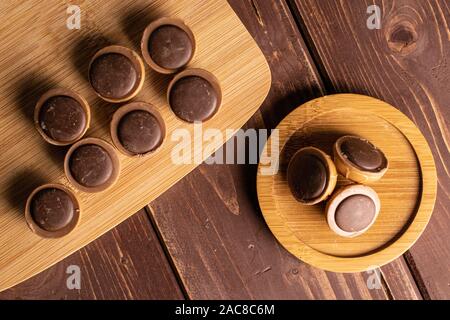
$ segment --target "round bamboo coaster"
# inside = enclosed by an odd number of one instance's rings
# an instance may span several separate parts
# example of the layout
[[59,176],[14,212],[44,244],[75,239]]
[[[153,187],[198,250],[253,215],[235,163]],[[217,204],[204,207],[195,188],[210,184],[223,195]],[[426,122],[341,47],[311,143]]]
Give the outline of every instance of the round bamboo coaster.
[[[337,94],[323,97],[307,102],[288,115],[278,126],[279,140],[274,133],[268,141],[262,155],[258,170],[257,185],[259,203],[264,217],[273,234],[284,247],[301,260],[318,268],[336,272],[358,272],[372,269],[388,263],[401,255],[412,246],[424,230],[431,216],[435,202],[437,185],[436,170],[431,151],[424,137],[414,123],[398,110],[385,102],[366,96],[354,94]],[[380,181],[367,184],[378,193],[381,203],[381,210],[376,221],[366,233],[354,238],[345,238],[336,234],[328,228],[323,202],[313,206],[304,205],[295,200],[288,187],[286,176],[286,170],[289,160],[298,149],[309,146],[314,146],[331,155],[334,142],[341,136],[350,134],[361,136],[372,142],[384,152],[390,161],[389,169]],[[339,175],[337,187],[352,183]],[[279,157],[272,157],[278,145]],[[276,172],[270,172],[275,165],[279,168]]]

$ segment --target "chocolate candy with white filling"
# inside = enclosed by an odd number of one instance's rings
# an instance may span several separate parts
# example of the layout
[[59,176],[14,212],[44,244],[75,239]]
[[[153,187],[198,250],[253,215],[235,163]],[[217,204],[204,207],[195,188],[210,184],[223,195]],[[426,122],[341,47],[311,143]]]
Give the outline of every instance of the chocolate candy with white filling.
[[327,181],[327,171],[324,163],[317,156],[309,154],[302,154],[298,156],[294,156],[289,165],[288,175],[287,179],[292,192],[297,199],[301,201],[310,201],[320,196],[325,189]]
[[163,131],[160,123],[156,117],[149,112],[142,110],[134,110],[124,115],[119,122],[117,130],[117,135],[124,148],[130,152],[136,154],[144,154],[157,148],[162,143],[163,137]]
[[174,113],[181,119],[188,122],[205,121],[212,117],[216,113],[219,106],[219,94],[213,85],[206,79],[200,76],[191,75],[178,79],[172,86],[169,95],[169,103]]
[[161,67],[167,69],[177,69],[186,65],[192,57],[194,44],[188,34],[184,30],[177,26],[167,24],[169,25],[162,25],[153,31],[150,36],[148,42],[148,52],[152,60]]
[[61,189],[53,188],[47,188],[40,191],[33,196],[30,207],[32,219],[41,228],[47,231],[58,231],[63,229],[69,225],[74,217],[76,206],[73,201],[71,196]]
[[357,232],[362,230],[368,226],[372,222],[376,212],[375,205],[374,201],[370,197],[363,195],[359,194],[355,194],[346,198],[340,203],[336,209],[335,216],[336,223],[338,227],[345,231],[350,232]]
[[54,96],[46,100],[41,107],[39,113],[39,125],[45,134],[52,139],[61,142],[70,142],[75,140],[81,136],[86,127],[87,117],[85,110],[78,101],[71,97],[67,96]]
[[128,57],[123,54],[112,52],[105,53],[97,57],[92,61],[89,72],[89,77],[91,84],[95,91],[103,97],[111,99],[121,99],[130,95],[135,88],[138,81],[138,72],[134,64]]
[[380,211],[381,203],[376,191],[370,187],[359,184],[354,184],[342,187],[334,193],[328,202],[326,207],[327,219],[328,224],[331,230],[337,234],[344,237],[354,237],[366,232],[375,221]]
[[85,187],[97,187],[106,184],[109,180],[113,172],[113,161],[109,153],[101,146],[94,144],[84,144],[75,149],[72,153],[69,160],[69,167],[72,177],[81,185]]

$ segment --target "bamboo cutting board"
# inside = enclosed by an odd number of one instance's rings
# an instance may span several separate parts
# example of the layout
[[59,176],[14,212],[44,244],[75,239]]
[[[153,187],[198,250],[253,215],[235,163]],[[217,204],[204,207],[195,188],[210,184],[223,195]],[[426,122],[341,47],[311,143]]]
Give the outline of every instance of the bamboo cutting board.
[[[87,83],[87,71],[89,60],[99,48],[112,44],[121,44],[139,52],[139,43],[143,30],[150,21],[161,16],[175,16],[182,19],[192,28],[197,40],[197,51],[191,66],[204,68],[215,74],[221,83],[224,101],[216,116],[204,124],[203,129],[217,128],[224,132],[226,128],[239,129],[258,108],[268,93],[271,81],[269,68],[260,50],[225,0],[170,0],[146,1],[119,0],[107,1],[78,1],[81,11],[81,30],[69,30],[66,25],[68,3],[57,1],[1,1],[0,8],[2,14],[0,60],[0,291],[10,287],[32,276],[57,262],[115,226],[147,204],[196,167],[198,162],[180,165],[171,164],[171,150],[179,141],[172,141],[171,134],[175,128],[184,128],[192,134],[193,126],[177,119],[170,110],[165,99],[167,85],[172,77],[159,75],[147,68],[144,88],[134,101],[146,101],[155,105],[166,122],[167,136],[162,148],[152,156],[142,159],[128,158],[120,154],[122,172],[117,184],[106,192],[91,195],[74,190],[81,201],[82,209],[81,223],[74,232],[64,238],[52,240],[42,239],[32,233],[26,225],[23,212],[27,195],[41,183],[59,182],[73,188],[63,175],[63,157],[68,148],[51,146],[44,142],[33,126],[32,117],[34,105],[41,94],[51,87],[60,86],[71,88],[83,95],[91,105],[92,121],[86,136],[99,137],[109,141],[109,119],[118,106],[100,101]],[[191,159],[203,160],[209,155],[192,149]],[[208,150],[218,149],[222,141],[208,141]]]
[[[258,169],[257,187],[259,203],[264,217],[273,234],[286,249],[303,261],[322,269],[337,272],[359,272],[377,268],[393,260],[410,248],[423,232],[432,214],[436,196],[437,182],[435,165],[429,146],[418,128],[401,112],[383,101],[366,96],[354,94],[338,94],[311,100],[290,113],[278,126],[279,132],[279,142],[270,137],[266,146],[268,156],[274,144],[280,146],[279,171],[270,175],[264,174],[268,161],[263,157]],[[314,146],[332,156],[332,146],[339,137],[347,134],[361,136],[372,142],[384,152],[389,161],[389,169],[381,180],[368,184],[380,195],[381,209],[378,218],[367,232],[354,238],[345,238],[337,235],[329,229],[324,211],[325,207],[323,202],[313,206],[304,205],[296,201],[289,189],[286,179],[286,169],[290,159],[297,149],[308,146]],[[337,188],[352,183],[339,175]]]

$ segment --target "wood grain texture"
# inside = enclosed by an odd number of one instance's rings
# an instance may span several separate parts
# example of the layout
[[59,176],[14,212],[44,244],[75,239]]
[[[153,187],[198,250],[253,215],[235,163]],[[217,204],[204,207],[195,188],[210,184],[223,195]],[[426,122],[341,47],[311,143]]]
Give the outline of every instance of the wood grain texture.
[[[432,149],[438,173],[438,196],[433,216],[424,234],[405,257],[424,298],[445,299],[450,298],[450,232],[450,213],[449,209],[450,181],[449,169],[450,155],[449,145],[450,93],[450,67],[449,63],[450,51],[450,11],[448,1],[442,0],[432,1],[406,0],[344,1],[326,1],[300,0],[294,1],[303,30],[307,37],[309,45],[314,48],[314,56],[331,92],[352,92],[366,94],[380,98],[397,107],[412,119],[422,131]],[[374,4],[379,5],[382,11],[381,30],[372,30],[366,29],[367,7]]]
[[[364,299],[373,298],[418,299],[422,297],[409,271],[410,267],[402,257],[382,268],[383,286],[381,290],[368,290],[365,283],[368,278],[367,274],[345,274],[324,272],[301,263],[276,244],[262,221],[256,201],[256,192],[253,187],[256,170],[255,166],[203,166],[176,185],[178,192],[168,192],[153,203],[155,216],[163,227],[161,232],[166,235],[168,249],[175,248],[176,255],[169,255],[173,261],[183,266],[183,282],[193,297],[248,297],[252,294],[257,297],[284,298]],[[234,0],[230,3],[263,50],[272,70],[273,81],[269,97],[261,107],[262,113],[258,112],[246,126],[251,127],[273,127],[296,106],[314,97],[335,91],[326,75],[322,81],[307,52],[306,46],[284,1],[279,4],[266,4],[270,1],[240,1]],[[112,264],[104,264],[100,258],[78,259],[74,262],[91,270],[90,276],[92,287],[83,297],[92,298],[104,296],[118,300],[124,296],[120,288],[109,290],[111,283],[108,278],[119,279],[121,271]],[[29,291],[39,292],[32,297],[46,297],[54,290],[59,298],[69,296],[65,291],[59,295],[61,283],[50,282],[42,291],[35,288],[48,280],[39,280],[37,284],[35,279],[52,279],[55,268],[61,268],[64,273],[67,266],[64,260],[55,266],[13,289],[15,294],[8,297],[27,298]],[[119,233],[120,237],[126,237],[127,231],[133,227],[122,227],[134,222],[134,216],[88,246],[92,257],[100,257],[103,250],[114,250],[116,241],[102,241],[112,234]],[[192,215],[185,216],[192,211],[190,203],[194,203],[208,227],[219,225],[218,233],[210,242],[199,226],[197,219],[192,227]],[[140,20],[149,17],[145,10],[137,10],[128,17],[125,30],[138,42],[138,32],[129,26],[146,27]],[[244,226],[230,236],[239,236],[237,245],[235,239],[220,239],[242,223],[229,224],[228,219],[238,208],[248,225],[256,220],[256,226]],[[214,257],[208,256],[199,259],[201,246],[207,247],[215,243],[219,249]],[[259,275],[244,284],[239,279],[240,274]],[[200,234],[201,243],[191,243],[189,232]],[[84,44],[88,49],[97,46],[92,39]],[[237,205],[237,192],[243,193],[244,197]],[[139,287],[139,279],[133,278],[132,286]],[[135,261],[129,272],[134,274],[133,268],[141,268]],[[264,240],[255,247],[254,238]],[[215,201],[209,204],[211,193],[215,195]],[[83,249],[67,259],[83,254]],[[197,185],[207,184],[197,192]],[[242,257],[243,263],[236,263],[236,259]],[[248,239],[242,246],[240,238]],[[212,225],[209,219],[211,214],[214,220]],[[130,243],[130,250],[134,250],[134,244]],[[195,195],[189,198],[185,192]],[[274,276],[272,272],[278,272],[280,276]],[[109,277],[100,277],[105,272]],[[232,257],[234,264],[228,262]]]
[[[183,299],[184,297],[157,237],[144,210],[140,211],[129,219],[95,241],[66,258],[51,268],[12,288],[0,293],[0,299]],[[66,272],[70,265],[79,266],[81,275],[80,290],[67,288],[66,281],[69,276]]]
[[[176,268],[189,297],[195,299],[208,298],[240,299],[244,298],[267,299],[387,299],[392,297],[386,284],[378,290],[369,290],[366,282],[370,275],[366,273],[346,274],[325,272],[309,266],[292,256],[277,243],[264,222],[257,204],[255,185],[256,165],[207,165],[203,164],[151,204],[152,216]],[[231,1],[232,6],[261,47],[271,67],[273,80],[271,90],[261,109],[245,127],[273,127],[294,108],[303,102],[323,93],[323,85],[313,65],[287,5],[282,1]],[[393,274],[394,280],[386,279],[395,288],[394,282],[405,284],[402,290],[395,290],[396,297],[418,297],[405,273]]]
[[389,293],[391,299],[404,300],[419,300],[423,299],[423,297],[410,270],[410,269],[403,256],[380,268],[380,272],[382,276],[384,285],[386,286]]
[[[432,213],[436,197],[436,171],[431,152],[424,137],[411,121],[405,115],[383,101],[366,96],[351,94],[337,94],[314,99],[300,106],[286,117],[277,127],[279,131],[279,141],[269,139],[258,169],[257,186],[259,203],[264,217],[274,235],[283,246],[300,259],[319,268],[336,272],[355,272],[366,271],[386,264],[402,255],[419,237],[425,228]],[[310,206],[299,203],[291,194],[287,181],[287,166],[292,156],[301,148],[312,146],[318,148],[331,155],[334,142],[343,135],[357,135],[369,140],[382,150],[389,161],[389,169],[380,181],[366,184],[374,189],[380,198],[381,209],[376,221],[366,233],[354,238],[346,238],[336,235],[328,226],[323,205]],[[279,170],[275,172],[269,171],[272,147],[275,143],[280,145]],[[339,176],[337,188],[353,183]]]
[[[65,149],[50,147],[33,128],[29,116],[40,93],[55,84],[72,88],[84,96],[90,103],[93,111],[92,123],[87,135],[110,140],[108,127],[111,114],[117,106],[99,101],[85,79],[89,60],[97,49],[111,42],[138,49],[138,40],[145,26],[158,15],[174,15],[186,21],[196,35],[197,49],[191,66],[204,68],[212,72],[219,79],[223,93],[222,105],[215,117],[204,124],[204,130],[210,127],[220,129],[241,127],[256,110],[264,99],[270,87],[270,73],[264,56],[228,4],[221,0],[195,1],[160,0],[151,2],[141,1],[87,2],[81,3],[81,10],[86,13],[83,26],[79,31],[68,30],[65,25],[66,7],[62,2],[29,1],[19,5],[14,1],[3,1],[1,7],[5,22],[0,30],[4,43],[0,51],[0,115],[1,141],[0,168],[2,175],[0,182],[0,227],[0,291],[41,271],[85,245],[127,218],[156,197],[197,166],[195,160],[185,165],[172,165],[171,152],[178,141],[170,139],[173,130],[183,128],[192,134],[193,126],[176,118],[166,103],[166,89],[169,78],[148,71],[144,88],[136,99],[152,102],[165,120],[168,138],[157,152],[151,157],[136,160],[119,154],[122,169],[118,182],[106,192],[98,194],[88,194],[76,191],[82,206],[81,222],[72,233],[61,239],[50,240],[42,239],[30,232],[23,219],[23,204],[27,193],[42,181],[69,184],[62,171],[62,159]],[[209,155],[205,152],[198,157],[199,149],[190,153],[190,159],[203,159]],[[223,142],[216,140],[209,142],[210,150],[220,147]]]

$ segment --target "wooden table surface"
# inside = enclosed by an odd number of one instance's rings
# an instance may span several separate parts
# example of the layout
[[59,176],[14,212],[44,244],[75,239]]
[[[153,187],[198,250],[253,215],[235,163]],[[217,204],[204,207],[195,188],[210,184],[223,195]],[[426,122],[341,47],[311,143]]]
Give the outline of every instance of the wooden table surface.
[[[0,299],[321,299],[450,299],[450,136],[450,1],[444,0],[229,0],[231,5],[261,48],[271,68],[273,81],[269,95],[260,109],[246,124],[245,128],[274,128],[279,121],[301,103],[326,94],[348,92],[365,94],[382,99],[397,107],[415,122],[427,139],[433,152],[438,172],[438,197],[432,218],[424,234],[408,252],[393,262],[381,268],[381,286],[370,289],[367,284],[373,277],[371,273],[341,274],[327,272],[311,267],[295,258],[279,245],[266,226],[257,203],[255,184],[256,165],[211,165],[203,164],[148,206],[114,229],[49,269],[23,283],[0,294]],[[370,30],[366,25],[368,6],[374,4],[381,8],[381,29]],[[81,289],[67,289],[67,268],[72,265],[79,265],[81,273]]]

